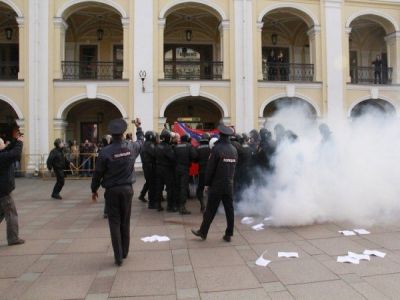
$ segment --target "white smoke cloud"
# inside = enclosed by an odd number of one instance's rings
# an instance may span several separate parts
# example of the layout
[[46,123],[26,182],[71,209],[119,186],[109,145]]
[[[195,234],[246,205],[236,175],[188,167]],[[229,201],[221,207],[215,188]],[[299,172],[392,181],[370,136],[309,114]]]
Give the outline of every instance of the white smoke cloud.
[[273,118],[266,126],[271,130],[278,120],[286,129],[294,131],[300,137],[293,143],[286,142],[281,143],[273,160],[275,166],[273,174],[261,174],[267,184],[259,185],[254,184],[243,192],[242,199],[238,206],[239,212],[246,215],[272,216],[274,226],[295,226],[326,222],[350,222],[354,224],[367,226],[379,223],[387,223],[398,217],[400,212],[400,120],[393,118],[384,118],[380,112],[372,111],[353,121],[346,120],[329,125],[332,132],[332,140],[322,144],[317,122],[313,122],[305,117],[304,107],[290,108],[280,108]]

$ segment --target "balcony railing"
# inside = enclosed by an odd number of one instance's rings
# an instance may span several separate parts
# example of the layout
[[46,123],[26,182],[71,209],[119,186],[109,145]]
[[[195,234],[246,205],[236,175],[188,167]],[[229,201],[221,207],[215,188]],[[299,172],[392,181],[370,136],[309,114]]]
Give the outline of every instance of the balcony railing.
[[121,62],[92,62],[70,61],[63,61],[62,66],[63,80],[111,80],[122,79],[123,65]]
[[267,81],[282,81],[305,82],[312,82],[314,78],[314,65],[312,64],[283,63],[276,63],[264,62],[263,65],[263,79]]
[[383,67],[377,68],[373,67],[351,66],[350,69],[351,84],[383,84],[387,85],[392,83],[392,75],[393,69],[388,67]]
[[17,80],[18,78],[19,66],[19,62],[14,62],[0,61],[0,80]]
[[223,73],[223,62],[215,61],[211,62],[189,61],[164,61],[164,67],[165,79],[174,80],[221,80]]

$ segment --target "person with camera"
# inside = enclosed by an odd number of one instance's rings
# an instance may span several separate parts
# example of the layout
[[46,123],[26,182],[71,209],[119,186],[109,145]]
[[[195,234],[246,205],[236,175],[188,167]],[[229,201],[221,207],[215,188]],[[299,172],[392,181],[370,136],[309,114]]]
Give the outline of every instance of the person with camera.
[[7,238],[9,246],[23,244],[26,242],[19,237],[19,233],[18,216],[15,204],[13,199],[11,193],[15,188],[15,162],[21,159],[23,144],[23,136],[20,132],[15,132],[14,137],[14,141],[12,142],[6,147],[4,141],[0,138],[0,223],[5,219],[7,224]]

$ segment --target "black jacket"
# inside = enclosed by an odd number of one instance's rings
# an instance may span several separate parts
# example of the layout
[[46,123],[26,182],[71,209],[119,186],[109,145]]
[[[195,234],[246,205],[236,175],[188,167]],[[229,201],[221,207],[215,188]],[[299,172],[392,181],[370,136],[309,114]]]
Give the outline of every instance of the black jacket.
[[210,187],[210,191],[222,194],[226,194],[233,195],[233,179],[238,158],[238,154],[237,151],[228,138],[221,137],[212,150],[207,166],[207,169],[205,177],[205,185]]
[[143,149],[140,155],[143,164],[147,164],[150,165],[155,166],[156,160],[156,146],[154,143],[154,142],[149,141],[145,141],[143,147]]
[[172,146],[168,143],[167,143],[163,141],[162,142],[156,145],[156,151],[155,149],[156,157],[156,167],[157,169],[164,168],[168,168],[173,169],[175,164],[175,155]]
[[0,151],[0,197],[6,196],[12,192],[15,188],[15,170],[14,163],[20,160],[22,154],[23,142],[17,141],[8,146],[5,150]]
[[196,148],[197,154],[197,161],[199,165],[199,172],[205,172],[208,160],[209,160],[211,149],[210,151],[209,142],[207,141],[200,141],[200,145]]
[[63,150],[63,148],[53,148],[50,153],[47,160],[47,166],[48,170],[54,169],[55,170],[63,170],[67,168],[70,163],[68,159],[67,159]]
[[180,143],[182,144],[175,145],[173,148],[175,156],[176,163],[176,167],[179,168],[189,169],[191,162],[195,160],[197,156],[197,154],[193,146],[189,143]]
[[111,188],[116,186],[129,185],[133,184],[136,181],[136,177],[134,169],[136,158],[139,156],[143,146],[143,140],[144,136],[141,128],[137,128],[137,141],[135,142],[124,140],[119,141],[113,140],[113,143],[102,149],[97,160],[94,174],[92,180],[91,189],[93,193],[97,191],[100,185],[106,189]]

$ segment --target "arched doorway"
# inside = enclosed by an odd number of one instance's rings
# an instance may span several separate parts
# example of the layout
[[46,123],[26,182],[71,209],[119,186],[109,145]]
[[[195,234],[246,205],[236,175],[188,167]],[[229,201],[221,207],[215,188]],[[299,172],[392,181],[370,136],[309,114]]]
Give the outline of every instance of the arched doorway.
[[73,6],[63,13],[63,18],[68,26],[65,35],[65,49],[60,50],[64,53],[62,65],[63,80],[69,80],[90,79],[105,80],[122,79],[123,71],[123,30],[120,13],[113,7],[100,3],[92,2],[84,2]]
[[380,16],[374,15],[363,15],[354,19],[350,24],[351,31],[349,35],[349,59],[351,83],[356,84],[390,84],[392,81],[392,75],[393,71],[388,62],[396,62],[396,51],[388,51],[389,46],[386,37],[391,33],[395,32],[395,28],[390,21]]
[[391,117],[395,116],[396,112],[395,108],[392,104],[387,101],[380,99],[369,99],[361,102],[356,105],[351,111],[351,118],[355,119],[365,115],[380,117]]
[[17,126],[17,122],[18,116],[14,109],[9,104],[4,101],[3,102],[0,98],[0,136],[3,140],[7,141],[11,140],[13,131]]
[[166,13],[166,26],[164,32],[164,69],[165,79],[182,80],[200,80],[198,79],[213,80],[222,79],[223,75],[223,64],[222,43],[220,31],[223,29],[219,26],[222,20],[219,14],[212,8],[204,4],[192,3],[185,3],[173,7]]
[[164,112],[164,116],[168,124],[173,125],[176,121],[182,122],[195,129],[199,129],[208,130],[215,129],[218,123],[223,117],[221,108],[211,101],[205,98],[201,97],[186,97],[175,101],[168,106]]
[[306,130],[315,124],[318,114],[314,106],[307,101],[297,97],[282,97],[271,102],[266,105],[263,111],[263,116],[264,124],[268,129],[272,130],[277,123],[282,124],[286,128],[291,130],[297,133]]
[[[312,59],[311,53],[316,54],[319,49],[314,49],[316,46],[311,44],[310,38],[308,33],[314,24],[312,18],[305,13],[294,8],[279,8],[269,12],[263,17],[262,21],[263,25],[262,30],[262,65],[263,79],[267,81],[314,81],[314,65],[316,63],[316,58]],[[311,47],[315,47],[311,50],[310,50]]]
[[91,100],[87,99],[75,103],[64,112],[64,118],[67,122],[66,133],[66,140],[71,141],[76,140],[79,144],[87,140],[92,143],[98,143],[103,135],[107,134],[107,127],[109,122],[114,119],[123,117],[117,107],[107,101],[99,99]]
[[18,24],[16,20],[17,16],[16,12],[10,7],[6,4],[0,1],[0,80],[14,80],[18,79],[19,65],[19,31]]

